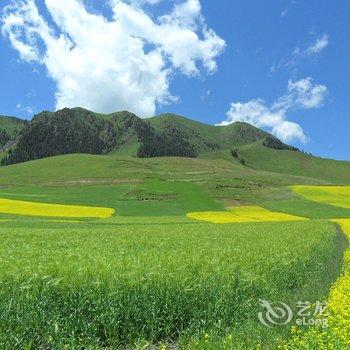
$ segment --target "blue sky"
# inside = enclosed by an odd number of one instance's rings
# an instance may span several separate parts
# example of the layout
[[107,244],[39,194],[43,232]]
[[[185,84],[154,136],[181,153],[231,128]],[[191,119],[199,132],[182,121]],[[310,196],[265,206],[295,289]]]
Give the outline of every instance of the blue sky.
[[316,155],[350,160],[350,98],[350,47],[348,43],[350,3],[346,0],[331,1],[235,0],[186,0],[172,1],[164,0],[114,1],[114,7],[107,1],[88,0],[81,3],[77,0],[63,0],[59,2],[52,0],[25,0],[26,8],[18,1],[4,0],[0,6],[3,21],[0,45],[0,65],[1,83],[0,114],[18,116],[29,119],[37,112],[76,105],[104,112],[120,109],[127,109],[144,116],[155,113],[172,112],[211,124],[227,124],[236,120],[245,120],[265,129],[288,142]]

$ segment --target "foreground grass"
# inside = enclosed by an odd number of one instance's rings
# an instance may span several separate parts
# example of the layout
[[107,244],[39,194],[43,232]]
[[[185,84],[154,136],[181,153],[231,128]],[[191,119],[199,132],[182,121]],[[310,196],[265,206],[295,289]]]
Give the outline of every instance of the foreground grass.
[[326,294],[329,284],[337,273],[337,267],[329,269],[329,264],[337,261],[338,250],[334,246],[336,231],[331,223],[323,221],[305,221],[307,222],[224,225],[200,224],[127,225],[116,227],[86,224],[54,224],[22,228],[3,223],[0,229],[2,244],[0,250],[0,349],[36,349],[40,348],[61,349],[96,349],[148,343],[153,344],[177,342],[183,348],[202,349],[201,344],[212,344],[212,348],[222,349],[223,341],[232,343],[235,347],[250,348],[260,343],[266,347],[274,348],[277,337],[284,333],[288,333],[288,329],[269,330],[259,325],[256,316],[260,308],[258,299],[292,302],[296,298],[320,298]]
[[[332,349],[341,350],[350,349],[350,250],[345,251],[344,260],[344,266],[343,273],[334,284],[331,289],[328,301],[328,321],[329,325],[326,329],[319,327],[314,327],[305,331],[297,328],[293,329],[293,337],[289,343],[284,346],[285,349],[301,349],[324,350]],[[336,220],[350,240],[350,220]]]

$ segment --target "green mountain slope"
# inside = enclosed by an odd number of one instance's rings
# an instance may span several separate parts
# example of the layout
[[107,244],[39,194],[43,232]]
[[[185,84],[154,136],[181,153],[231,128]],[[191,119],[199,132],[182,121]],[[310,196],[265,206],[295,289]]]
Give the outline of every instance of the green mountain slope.
[[165,114],[147,119],[142,119],[126,111],[109,114],[99,114],[80,108],[66,109],[55,112],[43,112],[34,117],[32,121],[26,122],[16,118],[0,117],[0,155],[3,165],[13,164],[60,155],[82,153],[86,154],[105,155],[111,154],[116,156],[145,158],[164,157],[176,157],[199,158],[209,160],[222,160],[230,164],[257,170],[323,180],[339,183],[350,183],[350,163],[318,158],[301,152],[294,148],[285,144],[272,135],[249,124],[239,122],[226,126],[215,126],[205,124],[172,114]]
[[259,140],[270,147],[285,149],[292,149],[273,136],[246,123],[237,123],[227,126],[212,126],[190,120],[179,116],[168,114],[144,120],[126,111],[106,115],[94,113],[81,108],[65,109],[55,112],[43,112],[34,117],[32,121],[25,124],[19,136],[15,147],[1,162],[6,165],[58,155],[78,153],[97,154],[115,154],[142,157],[176,156],[187,157],[196,157],[203,153],[232,148],[253,143]]
[[0,115],[0,129],[5,131],[11,136],[13,136],[19,133],[22,129],[25,122],[24,120],[15,117],[3,116]]
[[18,118],[5,116],[0,116],[0,154],[4,149],[5,148],[9,148],[11,143],[12,142],[18,137],[20,133],[23,128],[25,122],[22,120]]
[[258,143],[256,143],[240,148],[240,153],[245,160],[247,165],[252,168],[256,169],[298,176],[302,176],[312,178],[323,179],[331,181],[346,184],[350,183],[350,162],[344,161],[340,161],[329,159],[325,159],[300,152],[295,152],[288,150],[278,150],[265,147]]
[[277,148],[295,150],[294,148],[283,143],[272,135],[247,123],[241,122],[237,122],[227,126],[217,126],[209,125],[195,121],[179,116],[172,114],[165,114],[148,119],[151,126],[159,132],[171,135],[175,130],[180,131],[183,135],[185,140],[192,143],[196,149],[196,153],[200,154],[212,151],[222,150],[249,144],[262,140],[270,147]]

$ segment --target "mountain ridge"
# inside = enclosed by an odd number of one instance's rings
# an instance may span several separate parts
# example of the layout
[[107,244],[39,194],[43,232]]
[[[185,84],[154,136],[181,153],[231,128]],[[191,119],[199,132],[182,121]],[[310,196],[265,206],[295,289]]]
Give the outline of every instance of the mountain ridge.
[[[176,162],[181,159],[190,172],[195,164],[194,158],[208,162],[215,168],[217,162],[221,161],[238,171],[243,167],[248,172],[264,172],[284,177],[289,175],[306,178],[319,179],[330,183],[345,184],[350,183],[350,162],[325,159],[305,153],[285,144],[272,135],[246,123],[239,122],[226,126],[213,126],[172,114],[165,114],[147,119],[142,119],[127,111],[105,114],[94,113],[82,108],[73,108],[53,112],[45,111],[37,115],[30,121],[23,121],[16,118],[0,118],[0,127],[9,134],[10,138],[0,151],[1,166],[32,161],[51,157],[77,154],[79,159],[84,154],[113,156],[113,160],[127,157],[129,163],[137,158],[148,158],[163,157],[156,162],[169,162],[169,156]],[[70,167],[74,167],[74,160],[73,156]],[[52,158],[54,164],[55,162],[57,158]],[[98,157],[92,158],[97,162]]]
[[[71,109],[67,108],[54,112],[44,111],[34,116],[32,120],[28,122],[23,121],[21,130],[7,136],[8,147],[2,150],[2,165],[6,165],[58,155],[77,153],[100,154],[121,154],[139,157],[177,156],[184,157],[196,157],[204,153],[226,149],[230,150],[259,141],[267,147],[296,151],[298,150],[285,144],[272,135],[247,123],[237,122],[227,126],[216,126],[206,124],[173,114],[165,114],[147,119],[143,119],[127,111],[104,114],[95,113],[78,107]],[[3,120],[11,121],[4,116]]]

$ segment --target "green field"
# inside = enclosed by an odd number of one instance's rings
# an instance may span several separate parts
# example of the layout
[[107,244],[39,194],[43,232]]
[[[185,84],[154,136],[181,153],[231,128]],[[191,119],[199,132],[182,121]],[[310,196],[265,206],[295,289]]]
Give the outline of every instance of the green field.
[[[66,345],[77,347],[103,347],[136,344],[142,340],[154,343],[181,338],[194,337],[200,333],[221,334],[223,330],[230,333],[242,332],[241,348],[258,344],[274,344],[273,334],[269,334],[253,319],[259,309],[258,298],[291,301],[298,297],[324,297],[339,268],[329,271],[328,265],[335,263],[342,249],[333,226],[328,222],[317,221],[305,223],[223,225],[197,224],[131,225],[118,227],[82,224],[53,224],[42,226],[35,225],[24,228],[3,224],[1,230],[2,246],[0,251],[1,269],[1,299],[0,342],[5,347],[21,348],[30,346],[35,349],[53,344],[61,349]],[[257,332],[246,341],[242,340],[252,328]]]
[[[338,174],[326,179],[314,177],[313,164],[309,173],[289,175],[246,167],[229,159],[189,158],[164,158],[144,159],[122,156],[65,155],[0,168],[0,198],[9,200],[115,209],[117,214],[105,219],[35,217],[31,216],[0,213],[0,349],[276,349],[279,345],[290,344],[292,324],[268,329],[256,318],[261,308],[260,299],[295,305],[298,300],[326,300],[332,285],[341,274],[347,241],[338,225],[326,219],[350,219],[350,209],[338,206],[335,197],[317,202],[294,192],[291,185],[327,185],[346,184],[346,177]],[[274,212],[285,213],[311,219],[300,221],[219,224],[203,223],[185,217],[188,212],[224,212],[241,205],[259,206]],[[341,204],[350,199],[341,197]]]

